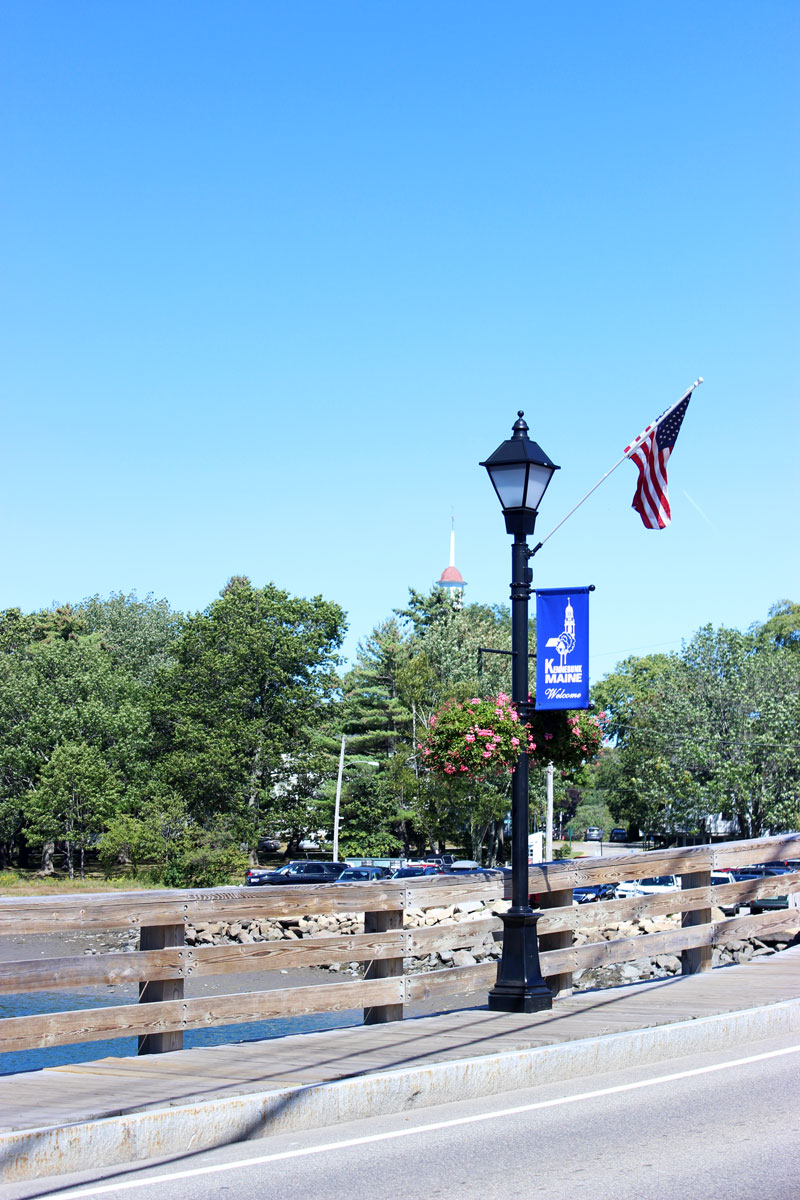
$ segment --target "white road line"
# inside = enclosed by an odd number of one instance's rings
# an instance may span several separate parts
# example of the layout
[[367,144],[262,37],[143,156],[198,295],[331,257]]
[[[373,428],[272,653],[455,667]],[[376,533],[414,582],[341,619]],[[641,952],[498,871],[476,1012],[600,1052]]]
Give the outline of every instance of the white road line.
[[800,1052],[799,1045],[708,1066],[678,1072],[658,1077],[470,1116],[419,1125],[391,1131],[270,1154],[134,1180],[122,1181],[69,1191],[59,1191],[59,1196],[66,1200],[80,1197],[99,1196],[184,1179],[325,1153],[394,1139],[423,1135],[430,1132],[586,1101],[729,1069]]

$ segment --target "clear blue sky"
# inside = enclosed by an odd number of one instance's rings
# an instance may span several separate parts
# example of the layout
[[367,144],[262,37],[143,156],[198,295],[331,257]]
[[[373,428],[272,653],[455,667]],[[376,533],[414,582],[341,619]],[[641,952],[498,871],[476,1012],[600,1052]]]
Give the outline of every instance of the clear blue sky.
[[800,599],[798,540],[798,72],[800,9],[795,2],[617,3],[445,2],[323,3],[6,0],[2,7],[2,428],[0,605],[28,609],[114,590],[153,592],[184,611],[206,607],[232,573],[339,601],[350,615],[347,651],[406,598],[409,584],[425,590],[448,562],[450,511],[456,512],[457,560],[475,602],[507,601],[511,558],[498,504],[479,463],[506,437],[521,406],[535,438],[561,467],[539,513],[542,536],[613,463],[629,440],[702,374],[669,468],[674,523],[664,532],[646,531],[631,508],[636,469],[626,462],[533,561],[539,587],[593,583],[593,677],[630,652],[677,648],[703,622],[747,627],[781,597]]

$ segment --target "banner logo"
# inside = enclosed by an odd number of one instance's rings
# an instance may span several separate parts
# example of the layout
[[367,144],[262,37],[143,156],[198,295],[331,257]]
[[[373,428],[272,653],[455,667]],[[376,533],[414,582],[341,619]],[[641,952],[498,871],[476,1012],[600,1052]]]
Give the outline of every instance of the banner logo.
[[537,590],[537,668],[536,709],[572,709],[587,708],[589,704],[588,685],[588,588]]

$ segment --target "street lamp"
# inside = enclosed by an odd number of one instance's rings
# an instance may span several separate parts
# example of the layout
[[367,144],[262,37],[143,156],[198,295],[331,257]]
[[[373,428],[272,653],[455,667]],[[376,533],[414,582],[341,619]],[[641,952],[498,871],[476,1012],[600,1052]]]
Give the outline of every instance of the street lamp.
[[[528,611],[532,578],[526,537],[533,533],[539,504],[557,467],[537,444],[528,438],[528,426],[519,410],[512,438],[503,442],[481,466],[486,467],[503,509],[507,533],[513,534],[511,597],[512,631],[512,700],[522,722],[527,723],[531,714],[528,677]],[[521,749],[513,777],[512,790],[512,905],[502,918],[504,927],[502,956],[495,985],[488,995],[488,1008],[497,1011],[530,1013],[552,1008],[552,994],[541,974],[536,927],[540,915],[530,909],[528,874],[529,767],[527,750]]]

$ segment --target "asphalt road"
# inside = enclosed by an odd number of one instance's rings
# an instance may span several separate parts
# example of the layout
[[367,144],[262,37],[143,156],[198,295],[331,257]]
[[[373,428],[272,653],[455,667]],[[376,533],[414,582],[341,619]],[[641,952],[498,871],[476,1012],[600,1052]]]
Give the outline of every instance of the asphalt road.
[[800,1045],[784,1038],[633,1070],[388,1117],[252,1142],[154,1164],[135,1164],[35,1183],[0,1186],[0,1200],[19,1200],[39,1196],[128,1198],[132,1200],[278,1200],[369,1198],[480,1200],[538,1200],[757,1200],[796,1200],[800,1193],[795,1152],[800,1131]]

